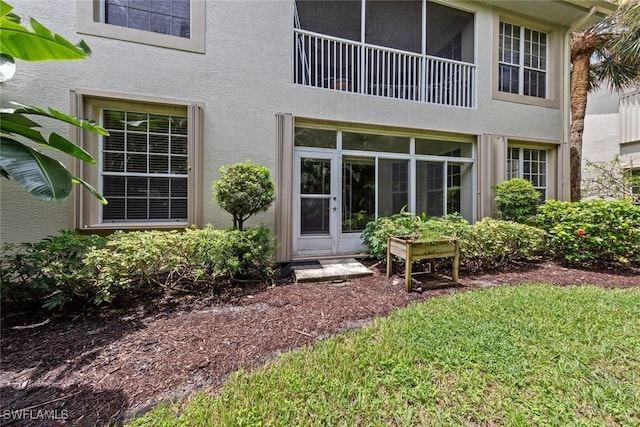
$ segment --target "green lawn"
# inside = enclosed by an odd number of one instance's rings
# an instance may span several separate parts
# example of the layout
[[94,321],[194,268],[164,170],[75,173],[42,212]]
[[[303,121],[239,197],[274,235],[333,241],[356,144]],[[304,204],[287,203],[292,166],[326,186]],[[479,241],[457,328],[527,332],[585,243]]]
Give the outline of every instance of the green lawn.
[[400,310],[364,329],[350,332],[285,355],[259,370],[234,374],[217,398],[198,393],[177,413],[177,407],[161,406],[129,425],[239,426],[248,425],[388,426],[443,425],[640,425],[640,290],[606,290],[596,287],[558,287],[543,285],[524,285],[469,292],[431,299],[424,303]]

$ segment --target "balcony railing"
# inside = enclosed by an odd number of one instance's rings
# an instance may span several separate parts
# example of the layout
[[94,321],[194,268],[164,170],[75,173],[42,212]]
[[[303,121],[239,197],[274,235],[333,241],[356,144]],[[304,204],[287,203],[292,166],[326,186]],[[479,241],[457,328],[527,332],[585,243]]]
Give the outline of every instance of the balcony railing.
[[324,35],[294,28],[295,43],[294,80],[297,84],[362,94],[458,107],[476,108],[476,68],[473,64],[372,45]]

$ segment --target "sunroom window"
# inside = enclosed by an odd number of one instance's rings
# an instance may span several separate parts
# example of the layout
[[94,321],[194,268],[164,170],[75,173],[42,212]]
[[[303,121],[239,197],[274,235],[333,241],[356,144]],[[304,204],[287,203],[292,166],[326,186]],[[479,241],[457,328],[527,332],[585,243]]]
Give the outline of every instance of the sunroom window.
[[412,0],[396,1],[348,1],[295,0],[294,45],[295,83],[316,87],[384,97],[464,107],[475,107],[475,80],[474,13],[427,1]]

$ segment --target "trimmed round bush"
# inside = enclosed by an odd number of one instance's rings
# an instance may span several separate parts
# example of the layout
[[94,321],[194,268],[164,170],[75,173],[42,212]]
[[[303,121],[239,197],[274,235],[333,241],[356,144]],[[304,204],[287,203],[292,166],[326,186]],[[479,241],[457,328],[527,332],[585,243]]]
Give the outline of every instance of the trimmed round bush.
[[213,185],[214,200],[226,211],[233,216],[233,228],[243,230],[244,222],[249,218],[257,213],[267,210],[275,199],[275,186],[268,168],[248,162],[238,163],[229,167],[220,167],[221,176]]
[[526,222],[535,214],[537,205],[540,198],[540,194],[533,186],[529,180],[515,178],[510,180],[501,182],[494,187],[496,194],[495,202],[498,213],[500,219],[514,221],[522,223]]

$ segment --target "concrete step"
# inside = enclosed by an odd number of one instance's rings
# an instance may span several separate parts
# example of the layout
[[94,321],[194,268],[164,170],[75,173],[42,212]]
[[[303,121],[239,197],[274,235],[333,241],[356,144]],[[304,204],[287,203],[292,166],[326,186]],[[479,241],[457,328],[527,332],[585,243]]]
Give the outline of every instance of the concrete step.
[[372,275],[374,273],[354,258],[345,258],[343,259],[324,259],[311,263],[292,264],[293,276],[296,283],[303,282],[322,282],[340,280],[345,280]]

